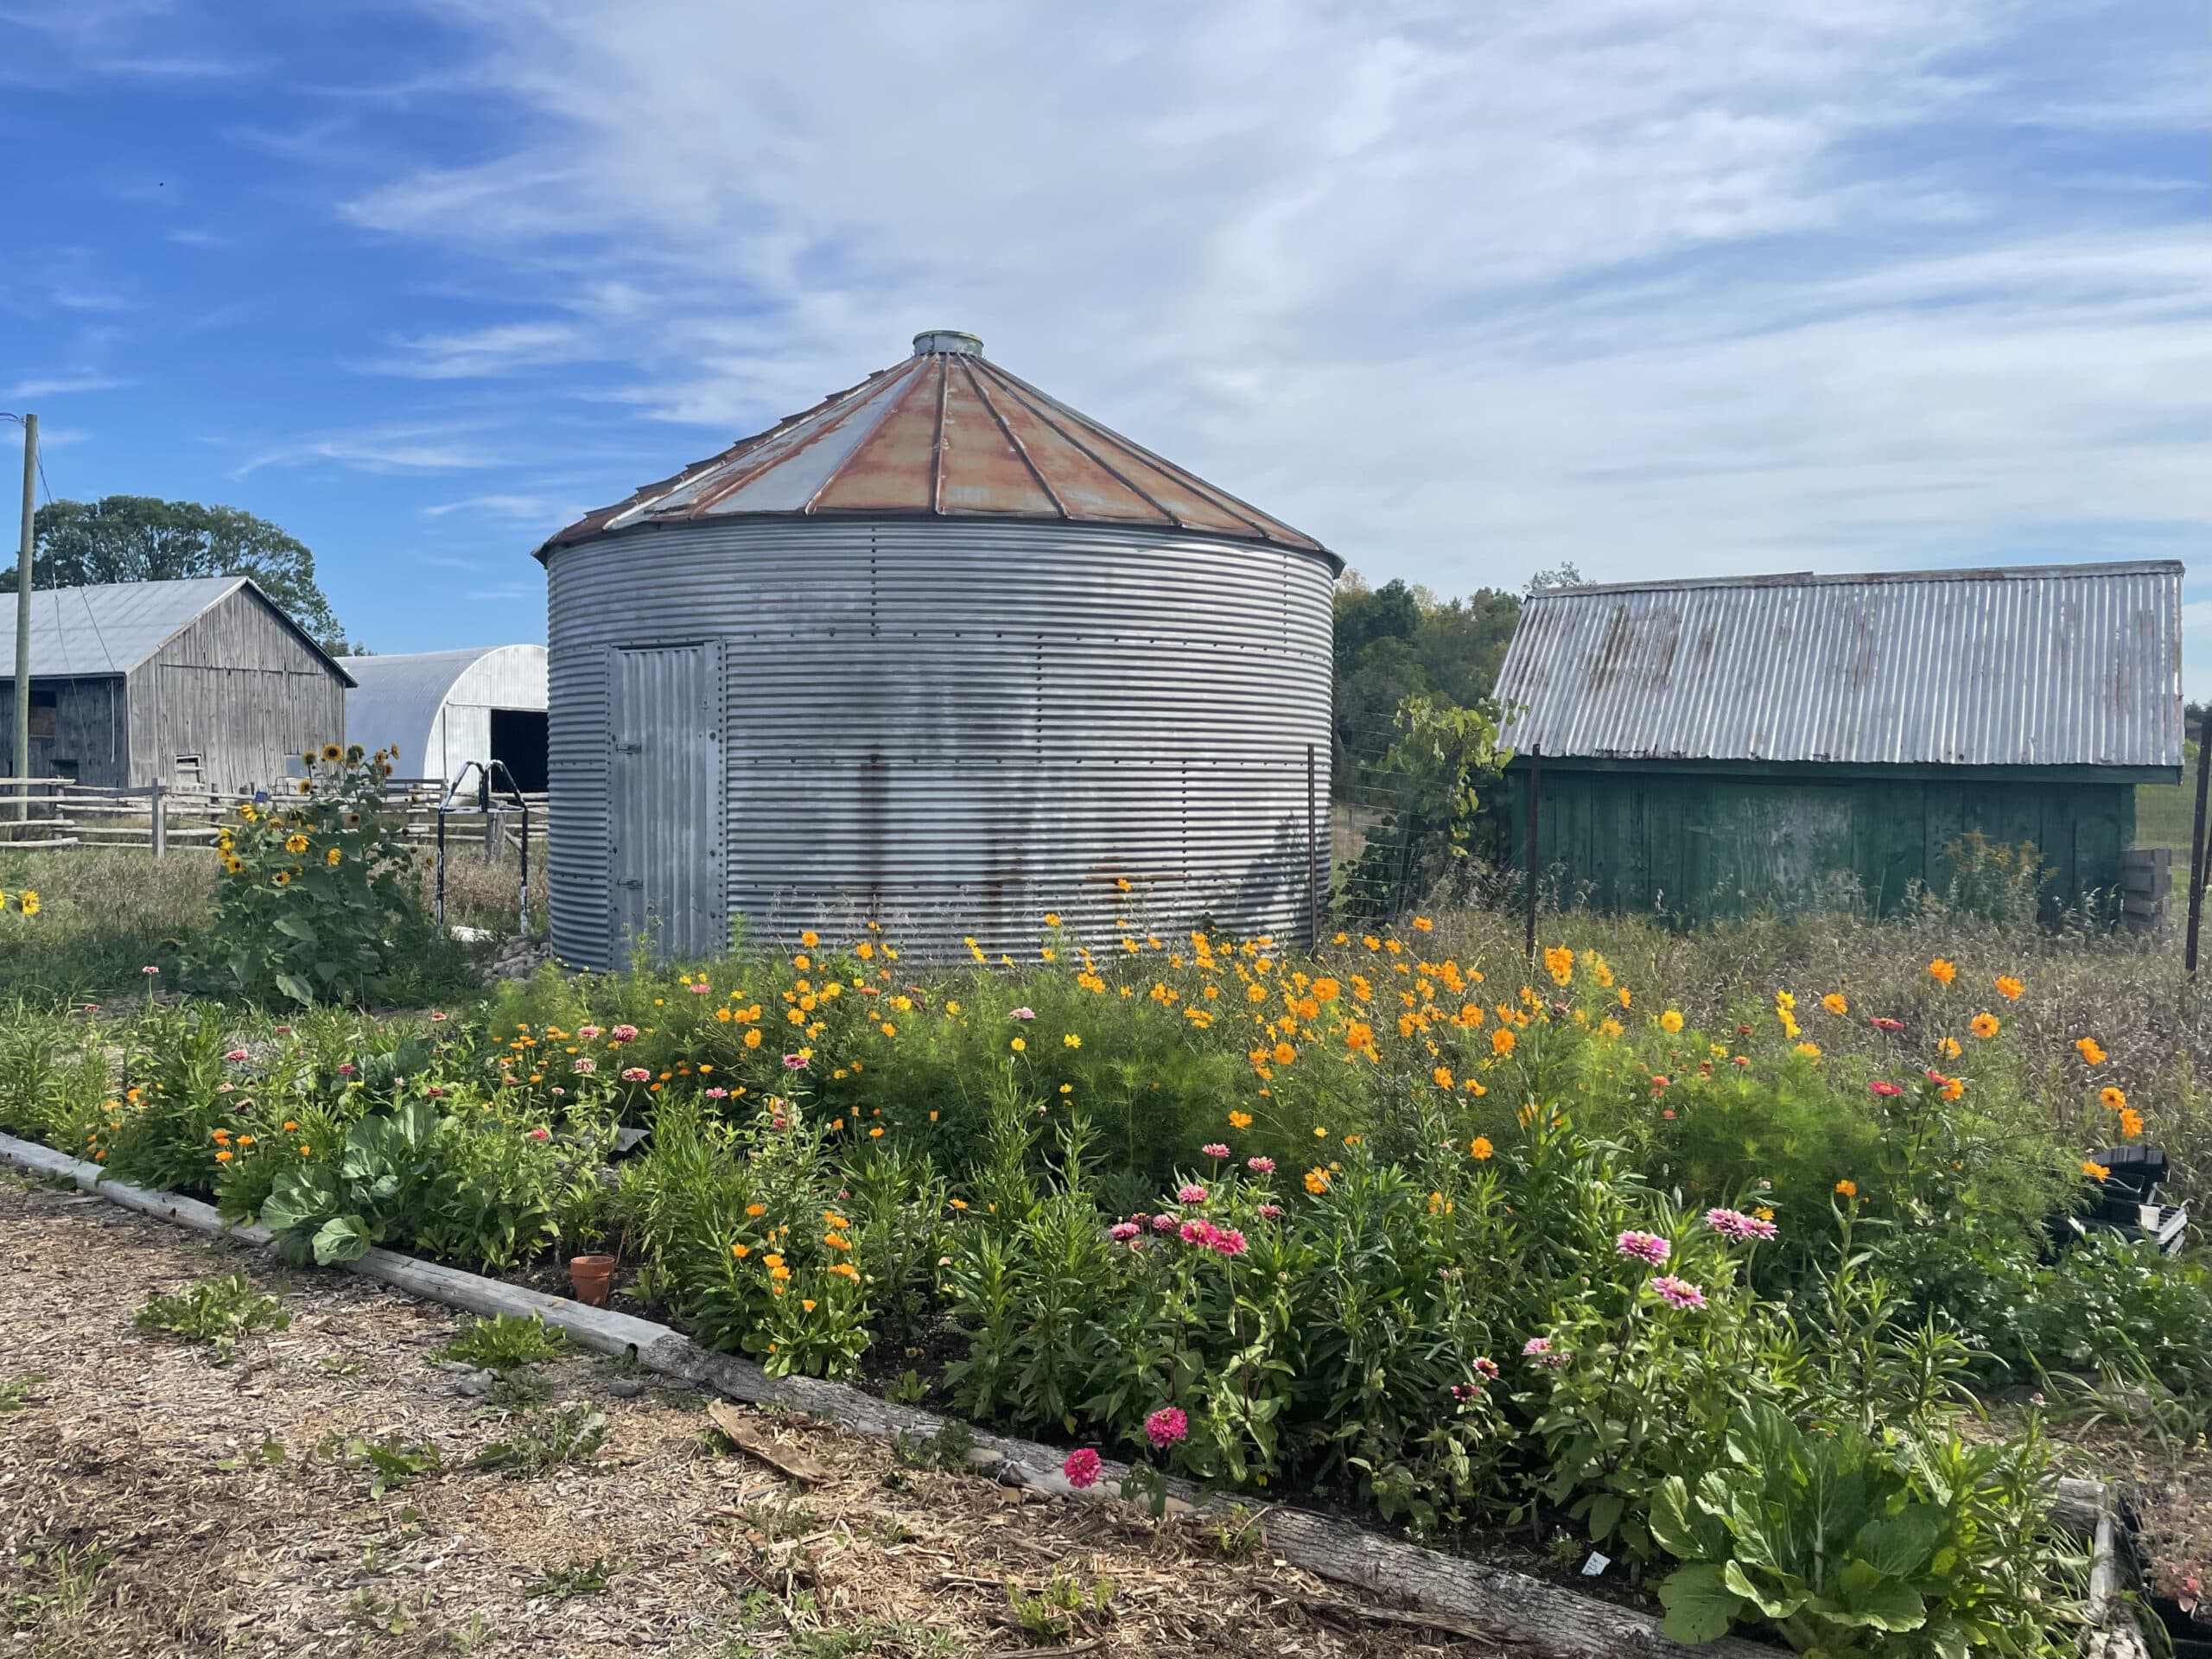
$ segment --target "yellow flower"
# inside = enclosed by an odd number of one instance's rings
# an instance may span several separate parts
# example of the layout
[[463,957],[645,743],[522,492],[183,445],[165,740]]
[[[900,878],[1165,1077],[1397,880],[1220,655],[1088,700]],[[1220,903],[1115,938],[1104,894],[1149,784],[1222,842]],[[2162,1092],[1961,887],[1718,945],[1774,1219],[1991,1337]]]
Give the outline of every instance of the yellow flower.
[[34,890],[25,889],[19,894],[19,906],[22,915],[34,916],[39,913],[41,906],[39,894]]
[[2120,1128],[2123,1138],[2132,1140],[2142,1135],[2145,1126],[2145,1121],[2139,1113],[2132,1108],[2122,1107],[2120,1112]]
[[1481,1161],[1489,1160],[1495,1154],[1492,1143],[1485,1137],[1478,1135],[1471,1141],[1469,1148],[1470,1156],[1475,1160]]
[[1775,1218],[1775,1212],[1770,1207],[1758,1206],[1753,1212],[1759,1220],[1770,1221]]
[[1938,1051],[1944,1058],[1956,1059],[1962,1052],[1962,1046],[1955,1037],[1947,1035],[1939,1039],[1937,1046]]
[[1955,1102],[1962,1097],[1965,1091],[1965,1084],[1962,1077],[1950,1077],[1942,1079],[1938,1090],[1941,1098],[1948,1102]]
[[2019,978],[2010,976],[1999,976],[1994,982],[1994,988],[2007,1000],[2017,1000],[2023,995],[2024,988],[2024,983]]
[[1044,918],[1045,925],[1050,927],[1058,927],[1060,924],[1060,918],[1058,913],[1047,912]]
[[763,1257],[764,1265],[772,1269],[784,1266],[784,1259],[779,1254],[771,1253]]
[[342,850],[335,846],[327,849],[325,855],[325,864],[330,868],[337,868],[342,861],[343,856]]
[[1574,957],[1572,950],[1563,945],[1546,949],[1543,957],[1544,965],[1555,983],[1563,987],[1571,982],[1574,965]]
[[1683,1028],[1683,1019],[1678,1011],[1669,1008],[1660,1015],[1659,1025],[1670,1034],[1678,1033]]
[[1793,994],[1786,990],[1777,990],[1775,995],[1775,1000],[1777,1009],[1787,1012],[1794,1011],[1796,1005],[1796,1001]]
[[1821,1058],[1822,1052],[1816,1043],[1808,1040],[1796,1043],[1792,1052],[1804,1058],[1810,1059]]
[[2081,1165],[2082,1174],[2101,1183],[2108,1179],[2110,1173],[2109,1167],[2089,1160],[2083,1160]]
[[743,1040],[745,1047],[754,1049],[761,1046],[762,1033],[757,1027],[748,1027],[745,1033]]
[[1425,917],[1417,916],[1413,918],[1412,925],[1418,931],[1425,932],[1432,931],[1434,925],[1432,919]]
[[1296,1059],[1297,1051],[1294,1046],[1286,1041],[1276,1043],[1270,1056],[1276,1066],[1287,1066]]
[[743,1259],[750,1255],[750,1247],[742,1243],[738,1243],[732,1246],[732,1255],[738,1259]]
[[804,1311],[810,1313],[816,1310],[817,1304],[815,1300],[808,1299],[802,1299],[801,1305]]
[[232,1160],[233,1154],[227,1150],[222,1150],[216,1153],[215,1160],[219,1163],[226,1163]]
[[1847,1179],[1838,1180],[1834,1189],[1836,1193],[1847,1198],[1855,1198],[1859,1194],[1859,1190],[1854,1182]]
[[1026,1040],[1019,1035],[1011,1039],[1010,1046],[1011,1050],[1017,1053],[1026,1052]]
[[1976,1013],[1969,1023],[1969,1028],[1976,1037],[1986,1040],[1995,1038],[2000,1028],[2000,1022],[1996,1016],[1986,1012]]
[[787,1281],[791,1276],[791,1269],[785,1266],[779,1265],[770,1268],[770,1274],[772,1280],[779,1282]]
[[1494,1054],[1501,1056],[1511,1053],[1516,1046],[1516,1037],[1511,1029],[1501,1026],[1492,1031],[1491,1044]]
[[756,1203],[747,1206],[745,1212],[748,1217],[757,1218],[765,1215],[766,1207],[763,1204]]
[[1623,1034],[1624,1027],[1617,1020],[1609,1017],[1601,1022],[1599,1027],[1600,1034],[1609,1039],[1616,1039]]
[[874,947],[870,942],[863,941],[855,947],[855,955],[862,961],[871,960],[874,954]]
[[335,762],[340,759],[342,751],[336,743],[326,743],[321,748],[321,757],[325,762]]
[[1623,987],[1618,990],[1617,995],[1619,1006],[1624,1009],[1629,1008],[1633,1003],[1629,988]]
[[1433,1079],[1438,1087],[1448,1089],[1453,1087],[1453,1077],[1449,1067],[1443,1065],[1439,1065],[1433,1070]]
[[1926,971],[1939,982],[1947,985],[1953,982],[1957,973],[1956,964],[1947,958],[1936,957],[1930,962]]
[[1238,1110],[1231,1110],[1228,1116],[1229,1123],[1232,1128],[1240,1130],[1249,1127],[1253,1121],[1252,1115]]
[[880,1138],[885,1131],[880,1127],[874,1127],[869,1129],[869,1138],[874,1139]]
[[2120,1110],[2127,1105],[2126,1098],[2122,1090],[2115,1086],[2107,1086],[2101,1090],[2099,1095],[2100,1103],[2108,1109]]
[[1081,1048],[1082,1039],[1079,1034],[1071,1033],[1063,1035],[1063,1046],[1071,1050]]
[[2107,1057],[2095,1039],[2086,1036],[2076,1040],[2074,1046],[2086,1065],[2094,1066],[2103,1063]]
[[302,834],[296,832],[287,837],[283,843],[284,849],[289,853],[297,855],[306,852],[309,846],[308,838]]
[[1303,1178],[1303,1185],[1309,1193],[1317,1196],[1325,1193],[1329,1188],[1332,1178],[1327,1171],[1321,1167],[1316,1166],[1308,1170]]

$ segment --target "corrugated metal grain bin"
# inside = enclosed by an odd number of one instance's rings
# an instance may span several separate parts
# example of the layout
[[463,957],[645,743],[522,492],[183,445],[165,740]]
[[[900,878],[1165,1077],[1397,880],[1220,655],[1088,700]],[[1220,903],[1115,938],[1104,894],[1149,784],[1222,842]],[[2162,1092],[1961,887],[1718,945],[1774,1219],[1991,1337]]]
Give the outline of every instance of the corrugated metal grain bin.
[[1977,830],[1991,843],[2034,844],[2054,876],[2043,895],[2045,912],[2116,898],[2139,783],[2177,781],[2183,760],[2180,563],[2144,562],[1855,575],[1787,575],[1596,586],[1540,593],[1529,598],[1498,678],[1500,701],[1517,706],[1504,734],[1522,753],[1512,767],[1514,861],[1524,865],[1529,751],[1541,748],[1538,861],[1600,907],[1657,913],[1691,922],[1840,902],[1891,914],[1928,889],[1942,897],[1956,872],[1950,849]]
[[642,937],[661,955],[697,956],[723,946],[733,915],[756,936],[881,925],[918,958],[1003,951],[1032,960],[1048,910],[1096,939],[1205,924],[1249,935],[1304,936],[1313,882],[1325,876],[1333,583],[1342,563],[1314,541],[1088,420],[986,360],[971,335],[918,335],[911,359],[557,535],[541,548],[550,586],[550,877],[554,945],[571,963],[612,966]]

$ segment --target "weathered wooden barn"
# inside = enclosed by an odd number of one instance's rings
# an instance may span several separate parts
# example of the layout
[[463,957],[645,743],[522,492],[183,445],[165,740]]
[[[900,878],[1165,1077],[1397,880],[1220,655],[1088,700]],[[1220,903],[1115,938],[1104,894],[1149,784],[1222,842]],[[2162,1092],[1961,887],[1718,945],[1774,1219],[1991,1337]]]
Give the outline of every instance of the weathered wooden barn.
[[[352,677],[249,579],[235,576],[48,589],[32,596],[29,755],[26,776],[70,778],[91,785],[141,787],[156,781],[176,787],[240,791],[275,787],[303,749],[344,740],[345,696]],[[0,776],[18,776],[12,751],[15,630],[0,625]]]
[[1954,874],[1949,849],[1977,829],[1993,843],[2033,843],[2056,874],[2043,895],[2047,912],[2115,889],[2134,830],[2135,785],[2179,779],[2183,753],[2180,620],[2182,564],[2158,562],[1835,576],[1802,575],[1592,586],[1538,593],[1528,600],[1497,683],[1516,757],[1509,772],[1513,862],[1526,865],[1528,791],[1536,779],[1538,863],[1599,907],[1693,921],[1840,901],[1892,913],[1922,886],[1942,895]]

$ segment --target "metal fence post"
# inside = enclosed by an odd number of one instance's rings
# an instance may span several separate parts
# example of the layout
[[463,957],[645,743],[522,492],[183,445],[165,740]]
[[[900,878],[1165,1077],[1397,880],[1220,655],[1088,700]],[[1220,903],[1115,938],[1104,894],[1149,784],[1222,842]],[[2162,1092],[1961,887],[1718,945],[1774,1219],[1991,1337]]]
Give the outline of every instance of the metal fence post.
[[1538,879],[1541,864],[1539,841],[1539,805],[1541,788],[1541,745],[1532,744],[1529,752],[1530,759],[1526,817],[1525,955],[1533,961],[1535,954]]
[[1306,753],[1306,781],[1308,939],[1308,949],[1317,948],[1319,943],[1319,861],[1320,855],[1317,816],[1317,759],[1315,745],[1307,744]]
[[158,860],[165,857],[168,850],[167,810],[163,784],[157,779],[151,784],[149,792],[150,817],[149,836],[152,856]]

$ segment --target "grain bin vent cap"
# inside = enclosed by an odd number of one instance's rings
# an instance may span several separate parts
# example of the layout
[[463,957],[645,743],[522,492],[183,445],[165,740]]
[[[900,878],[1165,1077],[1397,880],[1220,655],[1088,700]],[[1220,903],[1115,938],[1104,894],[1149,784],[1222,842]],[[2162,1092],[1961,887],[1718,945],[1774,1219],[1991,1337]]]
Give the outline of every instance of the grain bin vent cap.
[[914,335],[912,354],[810,409],[561,531],[537,550],[539,556],[606,534],[649,526],[751,517],[895,516],[1039,521],[1183,531],[1211,538],[1249,542],[1313,554],[1340,574],[1344,563],[1316,540],[1084,416],[985,358],[979,336],[938,328]]

